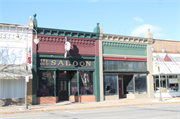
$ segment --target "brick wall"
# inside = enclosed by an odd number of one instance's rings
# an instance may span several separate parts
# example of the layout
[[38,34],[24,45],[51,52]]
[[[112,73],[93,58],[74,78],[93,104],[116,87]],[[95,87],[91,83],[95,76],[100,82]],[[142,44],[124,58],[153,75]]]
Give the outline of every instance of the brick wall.
[[162,53],[161,49],[163,48],[161,47],[164,47],[166,51],[166,53],[178,54],[178,50],[180,53],[180,42],[179,41],[175,41],[165,40],[154,39],[154,43],[152,44],[156,52],[161,53]]
[[87,96],[69,96],[69,101],[76,102],[95,102],[95,95],[91,95]]
[[37,97],[36,100],[37,100],[37,104],[53,104],[58,102],[58,97]]

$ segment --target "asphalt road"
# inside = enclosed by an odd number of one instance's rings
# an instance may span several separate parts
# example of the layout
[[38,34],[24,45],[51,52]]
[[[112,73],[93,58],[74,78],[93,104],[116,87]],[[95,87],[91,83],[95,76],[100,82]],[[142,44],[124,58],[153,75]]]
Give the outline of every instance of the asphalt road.
[[95,109],[84,110],[68,111],[56,111],[50,112],[32,113],[13,114],[7,115],[0,115],[0,119],[180,119],[180,105],[179,103],[177,104],[172,104],[160,105],[146,106],[128,107],[113,108]]

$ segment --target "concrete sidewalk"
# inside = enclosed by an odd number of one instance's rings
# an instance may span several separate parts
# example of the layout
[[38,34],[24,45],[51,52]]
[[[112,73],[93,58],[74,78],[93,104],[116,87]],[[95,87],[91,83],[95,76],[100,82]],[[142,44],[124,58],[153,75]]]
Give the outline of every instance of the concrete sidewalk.
[[32,105],[28,106],[28,110],[24,110],[24,105],[22,106],[9,106],[1,107],[0,111],[0,115],[9,114],[27,113],[47,112],[56,111],[54,110],[59,111],[76,110],[96,109],[101,108],[112,108],[119,107],[136,106],[154,105],[169,104],[176,104],[176,103],[180,105],[180,98],[177,98],[163,99],[163,102],[159,102],[159,99],[154,99],[154,98],[152,99],[122,99],[109,101],[97,102],[82,102],[82,103],[66,101],[59,102],[55,104],[50,104],[36,105]]

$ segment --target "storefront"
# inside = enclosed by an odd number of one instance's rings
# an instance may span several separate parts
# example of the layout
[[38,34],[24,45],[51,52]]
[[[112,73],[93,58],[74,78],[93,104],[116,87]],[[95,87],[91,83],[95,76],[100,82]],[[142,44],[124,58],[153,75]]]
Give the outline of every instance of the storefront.
[[[160,96],[159,92],[159,87],[161,87],[161,95],[163,98],[167,98],[178,97],[180,96],[180,59],[180,55],[178,52],[179,44],[180,42],[176,41],[159,40],[155,39],[153,45],[155,52],[152,53],[153,58],[153,73],[152,73],[154,81],[154,92],[155,98],[158,98]],[[162,52],[158,49],[162,49],[162,45],[165,50],[165,52]],[[159,61],[159,66],[160,72],[158,72],[158,59]],[[160,76],[160,81],[159,79]],[[161,85],[158,84],[160,83]]]
[[[100,87],[101,91],[100,92],[101,100],[115,100],[121,98],[135,99],[136,98],[152,98],[154,97],[153,86],[153,77],[149,73],[153,71],[152,70],[151,61],[152,63],[150,48],[152,45],[152,37],[147,36],[144,38],[134,37],[104,34],[99,35],[101,36],[99,42],[99,58],[100,62],[104,62],[100,64]],[[150,32],[148,30],[147,34]]]
[[[0,24],[0,106],[15,105],[20,105],[24,104],[25,92],[25,76],[28,75],[30,80],[28,81],[31,82],[32,80],[32,74],[30,66],[31,64],[31,60],[32,36],[32,32],[30,29],[27,33],[27,29],[30,27],[26,25],[9,24],[1,23]],[[28,60],[29,66],[28,74],[26,73],[26,69],[25,65],[26,61],[26,48],[28,48],[28,56],[29,62]],[[18,32],[21,40],[18,42],[14,41],[17,35]]]
[[95,96],[96,87],[95,89],[96,82],[95,71],[95,60],[92,56],[91,59],[85,59],[87,58],[82,59],[70,58],[70,57],[66,59],[62,58],[51,58],[39,57],[38,71],[37,90],[37,97],[36,101],[37,104],[50,103],[55,103],[59,101],[70,100],[68,101],[79,102],[92,102],[96,101]]
[[[99,52],[98,43],[99,45],[98,39],[99,37],[97,33],[90,32],[71,31],[67,30],[55,29],[41,28],[36,26],[37,23],[36,16],[33,22],[35,26],[33,27],[37,30],[38,38],[40,41],[38,45],[33,44],[33,80],[32,87],[33,85],[32,92],[32,104],[40,104],[55,103],[59,101],[69,100],[75,102],[87,102],[100,101],[99,92]],[[68,40],[71,45],[70,51],[65,58],[65,41],[66,43],[65,37],[67,37],[67,42]]]

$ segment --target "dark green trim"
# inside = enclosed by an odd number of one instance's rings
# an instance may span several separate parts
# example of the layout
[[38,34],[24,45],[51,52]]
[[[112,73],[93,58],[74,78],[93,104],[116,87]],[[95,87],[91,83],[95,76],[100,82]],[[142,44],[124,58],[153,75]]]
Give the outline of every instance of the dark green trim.
[[[90,94],[88,95],[78,95],[81,96],[93,96],[95,94]],[[71,96],[77,96],[75,95],[68,95]]]
[[56,70],[58,69],[52,68],[38,68],[38,70]]
[[[71,80],[69,77],[68,86],[68,93],[70,97],[71,91],[70,84]],[[70,74],[69,73],[69,75],[70,75]]]
[[[37,34],[44,35],[60,36],[74,37],[78,38],[76,37],[81,38],[95,39],[99,39],[99,33],[87,32],[81,31],[77,31],[67,30],[59,29],[45,28],[37,27]],[[32,33],[35,34],[35,32]]]
[[54,96],[56,96],[56,70],[54,70]]
[[96,102],[100,102],[100,83],[99,70],[99,56],[96,56],[95,59],[95,70],[96,68],[95,73],[95,88],[94,93],[95,91],[95,96]]
[[36,96],[39,97],[58,97],[56,96]]
[[73,69],[63,68],[59,68],[56,70],[60,70],[71,71],[77,71],[77,69]]
[[95,74],[96,74],[94,70],[93,72],[93,93],[95,96],[96,98],[96,78]]
[[[64,56],[62,55],[57,55],[43,54],[38,54],[38,57],[49,58],[64,58]],[[93,56],[69,56],[65,59],[95,59],[95,57]]]
[[95,71],[95,69],[78,69],[78,71]]
[[79,71],[77,71],[77,87],[78,97],[79,95]]
[[75,69],[61,68],[56,69],[52,68],[38,68],[38,70],[59,70],[72,71],[95,71],[95,69]]
[[123,43],[113,42],[109,42],[103,41],[102,44],[104,46],[117,47],[121,47],[132,48],[143,49],[147,49],[147,45],[139,44]]
[[33,63],[32,70],[33,77],[32,84],[32,105],[36,105],[37,90],[37,83],[38,77],[37,64],[37,54],[35,53],[33,53],[32,58],[32,65]]

